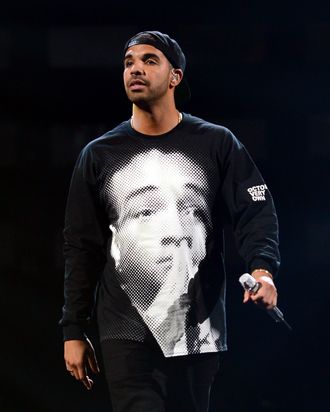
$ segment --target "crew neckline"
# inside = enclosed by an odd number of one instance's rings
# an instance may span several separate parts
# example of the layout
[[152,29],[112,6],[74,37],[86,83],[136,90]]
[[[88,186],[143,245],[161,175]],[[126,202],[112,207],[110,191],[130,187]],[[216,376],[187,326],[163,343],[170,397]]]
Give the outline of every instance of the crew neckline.
[[129,135],[135,138],[143,139],[144,141],[148,140],[151,141],[160,140],[171,137],[171,135],[175,134],[176,130],[177,131],[181,129],[186,119],[186,114],[183,112],[181,112],[182,116],[182,120],[173,128],[167,132],[162,134],[156,135],[149,135],[139,132],[133,128],[129,118],[126,122],[129,133]]

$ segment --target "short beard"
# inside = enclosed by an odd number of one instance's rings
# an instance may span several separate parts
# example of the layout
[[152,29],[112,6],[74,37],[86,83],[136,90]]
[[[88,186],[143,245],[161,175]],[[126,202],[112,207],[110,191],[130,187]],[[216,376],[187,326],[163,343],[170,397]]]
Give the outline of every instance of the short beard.
[[136,96],[133,98],[129,98],[130,101],[134,104],[141,109],[145,111],[148,111],[151,102],[144,99],[145,98],[140,98]]
[[143,110],[148,111],[148,110],[153,103],[155,101],[156,101],[163,95],[165,95],[166,91],[164,90],[162,95],[157,94],[157,96],[153,96],[143,97],[138,94],[136,94],[126,93],[129,100],[138,107]]

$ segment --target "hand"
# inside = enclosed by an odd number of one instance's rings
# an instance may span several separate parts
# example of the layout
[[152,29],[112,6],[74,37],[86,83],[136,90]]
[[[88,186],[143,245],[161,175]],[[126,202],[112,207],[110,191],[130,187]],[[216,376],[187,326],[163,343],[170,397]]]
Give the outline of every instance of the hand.
[[64,357],[66,368],[72,376],[81,381],[88,390],[92,389],[93,382],[87,374],[87,367],[89,367],[93,373],[97,373],[100,371],[98,365],[94,349],[90,341],[87,339],[85,340],[70,340],[64,342]]
[[247,291],[244,292],[244,298],[243,303],[248,303],[246,302],[251,301],[262,306],[266,309],[269,310],[273,308],[277,305],[277,291],[272,279],[271,276],[266,275],[264,271],[253,271],[253,276],[256,280],[261,285],[258,291],[255,293]]

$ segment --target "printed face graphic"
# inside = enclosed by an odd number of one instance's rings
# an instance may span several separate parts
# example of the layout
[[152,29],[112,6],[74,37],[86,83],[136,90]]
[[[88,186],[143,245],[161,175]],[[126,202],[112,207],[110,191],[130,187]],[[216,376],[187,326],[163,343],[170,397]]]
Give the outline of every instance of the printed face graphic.
[[119,216],[117,224],[109,226],[113,233],[111,253],[115,260],[122,287],[128,294],[134,305],[142,310],[146,310],[152,302],[160,304],[159,299],[175,300],[187,291],[188,282],[197,272],[199,264],[205,255],[205,242],[209,216],[206,201],[207,187],[203,170],[196,164],[180,153],[165,154],[157,150],[153,150],[138,155],[128,164],[114,174],[111,181],[111,195]]

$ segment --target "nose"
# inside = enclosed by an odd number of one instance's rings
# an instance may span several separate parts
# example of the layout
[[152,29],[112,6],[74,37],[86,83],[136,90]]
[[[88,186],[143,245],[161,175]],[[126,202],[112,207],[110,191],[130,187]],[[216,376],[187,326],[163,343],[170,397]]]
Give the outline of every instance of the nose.
[[183,242],[187,242],[186,243],[190,249],[192,246],[192,237],[188,232],[189,228],[182,222],[179,211],[175,208],[174,210],[168,211],[167,218],[164,222],[164,226],[163,235],[161,239],[161,245],[166,246],[173,245],[179,248]]
[[183,242],[185,241],[190,249],[192,245],[192,240],[190,236],[166,236],[162,238],[161,243],[162,246],[168,246],[173,245],[176,247],[180,247]]
[[143,66],[142,67],[142,62],[137,62],[139,61],[135,62],[134,63],[130,68],[130,71],[132,75],[140,75],[144,73]]

